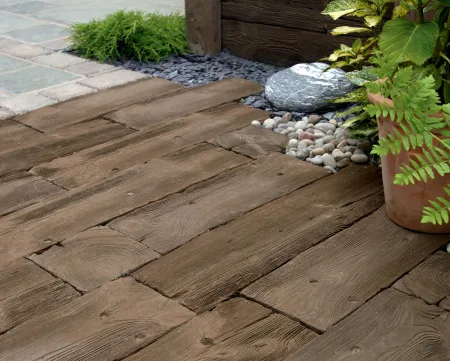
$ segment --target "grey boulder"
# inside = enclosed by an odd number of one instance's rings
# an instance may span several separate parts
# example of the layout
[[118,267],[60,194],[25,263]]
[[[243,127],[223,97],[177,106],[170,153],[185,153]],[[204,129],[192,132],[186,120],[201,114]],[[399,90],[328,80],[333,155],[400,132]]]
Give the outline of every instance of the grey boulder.
[[319,110],[329,109],[333,107],[328,101],[347,94],[354,89],[354,85],[348,80],[344,71],[340,69],[332,69],[323,71],[328,68],[328,64],[316,62],[318,63],[302,63],[276,73],[268,79],[265,89],[266,97],[275,107],[281,110],[292,111],[313,112]]

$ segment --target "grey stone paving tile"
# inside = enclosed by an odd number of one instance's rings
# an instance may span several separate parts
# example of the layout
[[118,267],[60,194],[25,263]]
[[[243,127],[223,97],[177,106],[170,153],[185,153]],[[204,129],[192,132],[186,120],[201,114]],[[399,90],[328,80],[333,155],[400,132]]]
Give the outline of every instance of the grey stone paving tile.
[[58,101],[51,99],[39,94],[22,94],[12,98],[0,100],[0,106],[16,114],[22,114],[48,105],[54,104]]
[[0,89],[12,93],[24,93],[49,87],[77,79],[78,76],[55,69],[37,66],[32,66],[34,67],[27,68],[13,72],[2,74],[0,74]]
[[122,85],[126,83],[149,77],[144,74],[127,70],[119,70],[112,72],[95,76],[90,78],[85,79],[79,82],[80,84],[84,85],[100,90],[110,88],[116,86]]
[[61,39],[53,40],[45,42],[42,42],[37,45],[39,45],[44,47],[50,49],[57,51],[64,49],[70,46],[70,43],[68,39],[66,37],[65,39]]
[[21,60],[2,54],[0,54],[0,73],[12,71],[21,69],[32,65],[31,63]]
[[4,34],[13,31],[30,27],[33,27],[38,25],[42,25],[44,22],[40,20],[35,19],[16,14],[13,14],[5,12],[0,12],[0,34]]
[[48,54],[53,51],[40,46],[24,43],[21,44],[10,47],[6,47],[1,50],[2,52],[19,58],[28,59],[38,56]]
[[95,74],[107,72],[112,71],[116,69],[114,66],[108,64],[104,64],[93,61],[88,61],[86,62],[70,66],[64,69],[67,71],[86,76],[90,76]]
[[10,32],[5,34],[11,37],[27,42],[36,43],[67,37],[69,34],[66,27],[53,24],[45,24],[47,25],[42,25],[31,27]]
[[87,60],[79,57],[64,53],[57,52],[48,55],[44,55],[32,58],[31,61],[41,64],[57,68],[65,68],[71,65],[87,62],[85,61]]
[[96,92],[96,90],[92,88],[84,86],[80,84],[76,83],[66,83],[68,84],[63,84],[59,86],[41,91],[40,94],[55,99],[59,101],[64,101],[73,98],[92,93]]
[[15,39],[11,39],[6,37],[1,37],[0,35],[0,49],[13,47],[14,46],[22,44],[23,43]]
[[14,13],[21,14],[31,14],[42,11],[50,9],[55,7],[56,5],[40,1],[29,1],[27,2],[20,2],[15,4],[3,6],[0,6],[0,10],[2,10]]

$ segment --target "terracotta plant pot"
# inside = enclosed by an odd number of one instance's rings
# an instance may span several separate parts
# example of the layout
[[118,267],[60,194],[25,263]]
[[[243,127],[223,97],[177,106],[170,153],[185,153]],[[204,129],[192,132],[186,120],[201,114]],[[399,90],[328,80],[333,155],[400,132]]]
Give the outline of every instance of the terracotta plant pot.
[[[426,183],[422,181],[414,184],[402,186],[394,185],[395,175],[399,173],[401,165],[409,163],[408,159],[414,154],[424,155],[420,148],[416,148],[415,150],[403,151],[399,154],[395,155],[390,154],[381,158],[384,190],[385,194],[385,199],[388,215],[391,220],[403,227],[412,230],[427,233],[450,233],[450,224],[437,225],[421,223],[423,206],[430,206],[429,200],[435,200],[437,196],[447,197],[442,188],[450,183],[450,173],[442,177],[438,175],[433,179],[429,178]],[[378,122],[379,134],[380,138],[384,138],[388,134],[394,134],[394,128],[402,133],[401,128],[388,117],[379,117]],[[386,103],[392,105],[392,101],[377,94],[372,94],[368,93],[369,99],[372,103]]]

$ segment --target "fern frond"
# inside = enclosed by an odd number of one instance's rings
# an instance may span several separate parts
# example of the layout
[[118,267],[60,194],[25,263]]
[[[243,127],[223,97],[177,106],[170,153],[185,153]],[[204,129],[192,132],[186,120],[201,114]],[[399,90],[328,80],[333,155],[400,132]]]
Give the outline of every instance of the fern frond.
[[[424,206],[421,223],[431,223],[435,225],[437,224],[441,225],[449,222],[450,202],[449,200],[443,197],[438,197],[434,200],[430,200],[429,202],[431,206],[425,207]],[[445,193],[450,197],[450,185],[447,185],[444,189]]]

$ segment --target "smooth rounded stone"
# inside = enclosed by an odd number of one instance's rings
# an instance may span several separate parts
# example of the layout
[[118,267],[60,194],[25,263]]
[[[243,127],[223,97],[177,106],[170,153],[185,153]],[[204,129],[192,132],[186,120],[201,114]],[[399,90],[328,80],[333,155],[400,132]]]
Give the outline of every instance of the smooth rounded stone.
[[287,147],[286,150],[286,152],[292,151],[296,152],[299,150],[296,148]]
[[299,134],[299,140],[301,140],[308,139],[312,141],[315,140],[314,135],[312,133],[306,132],[301,133],[303,134]]
[[315,114],[311,114],[313,115],[310,115],[308,119],[310,123],[314,125],[318,123],[322,118],[322,116]]
[[277,128],[273,130],[275,131],[273,132],[281,134],[281,132],[284,130],[280,128]]
[[356,146],[360,141],[356,139],[347,139],[347,141],[348,145],[352,146]]
[[297,158],[301,159],[299,160],[304,160],[309,157],[309,150],[305,149],[302,148],[301,150],[300,148],[296,154]]
[[313,160],[309,157],[305,159],[305,161],[311,163],[311,160]]
[[286,123],[288,126],[289,127],[295,127],[296,123],[297,122],[291,121],[290,121]]
[[340,142],[341,141],[336,139],[331,142],[334,146],[335,145],[336,148]]
[[367,153],[370,153],[372,149],[372,143],[368,140],[363,140],[363,141],[358,143],[357,146],[360,150],[362,150]]
[[314,129],[310,128],[305,130],[307,131],[305,132],[312,134],[314,134]]
[[306,126],[306,129],[314,129],[314,125],[310,123]]
[[311,145],[306,148],[310,151],[311,151],[317,148],[317,146],[313,145]]
[[293,139],[297,140],[298,138],[298,134],[295,132],[290,132],[292,133],[288,133],[288,138],[292,140],[295,140]]
[[325,151],[327,153],[332,153],[332,152],[335,148],[334,144],[330,143],[323,145],[323,147],[322,147]]
[[[296,139],[291,139],[288,143],[288,147],[291,148],[297,148],[299,143],[300,142]],[[295,135],[297,135],[296,132]]]
[[326,153],[324,149],[322,148],[315,148],[317,149],[313,149],[311,152],[313,156],[315,156],[322,155]]
[[340,150],[338,149],[334,149],[331,154],[336,161],[339,161],[345,158],[345,154]]
[[314,144],[319,147],[321,147],[325,144],[323,138],[320,138],[316,140]]
[[323,164],[323,160],[321,155],[319,155],[315,156],[315,157],[311,159],[311,163],[315,165],[321,165]]
[[329,67],[328,64],[316,62],[317,63],[301,63],[276,73],[269,78],[265,87],[265,94],[267,99],[272,105],[281,110],[294,111],[311,112],[323,109],[331,109],[330,102],[328,101],[347,94],[354,89],[354,85],[347,79],[345,71],[336,68],[323,71]]
[[285,135],[289,133],[290,132],[286,129],[283,129],[280,133],[280,134]]
[[334,132],[332,130],[328,130],[328,132],[327,130],[325,134],[328,135],[334,135]]
[[325,134],[315,133],[317,134],[314,134],[315,139],[320,139],[325,137]]
[[261,127],[261,123],[257,120],[255,120],[251,122],[251,125]]
[[288,127],[286,130],[290,132],[294,132],[297,130],[293,127]]
[[294,151],[290,151],[286,152],[286,155],[296,157],[296,152]]
[[337,146],[337,148],[345,148],[343,147],[347,146],[348,143],[346,139],[345,139],[341,141],[340,141]]
[[348,145],[349,146],[345,146],[344,149],[345,152],[351,152],[353,154],[357,148],[358,147],[354,146]]
[[353,154],[351,158],[351,161],[355,163],[360,164],[365,163],[369,161],[369,157],[365,154]]
[[309,117],[308,116],[304,116],[301,120],[307,122],[308,124],[309,120]]
[[334,132],[336,130],[336,126],[332,124],[328,123],[319,123],[315,125],[315,128],[321,130],[325,132],[329,130],[332,130]]
[[306,147],[305,148],[309,146],[314,144],[314,142],[313,141],[308,139],[304,139],[299,142],[299,148],[302,144],[302,147]]
[[324,166],[329,166],[333,168],[336,168],[336,162],[334,158],[329,154],[325,153],[327,154],[322,155],[322,159]]
[[264,128],[271,129],[273,129],[275,127],[276,123],[277,122],[273,119],[269,118],[270,119],[266,119],[263,124]]
[[312,112],[324,109],[328,109],[332,108],[329,101],[336,98],[347,94],[355,88],[353,84],[347,79],[345,71],[338,69],[328,69],[328,71],[323,71],[330,66],[324,63],[302,63],[276,73],[269,78],[266,83],[265,92],[267,100],[278,109],[292,111]]
[[354,154],[365,154],[365,152],[363,150],[359,149],[355,149],[353,153]]
[[336,113],[334,112],[328,112],[324,114],[323,113],[323,117],[329,120],[333,118]]
[[297,129],[296,132],[298,134],[300,134],[304,132],[302,129]]
[[345,152],[344,154],[346,158],[350,159],[351,158],[353,154],[350,152]]
[[324,166],[325,171],[326,170],[331,174],[335,174],[337,173],[336,169],[330,166]]
[[322,138],[325,144],[333,142],[335,139],[336,138],[332,135],[327,135]]
[[295,125],[294,127],[297,129],[305,130],[307,128],[308,122],[309,121],[298,121]]
[[335,119],[331,119],[330,121],[329,119],[329,123],[334,125],[337,126],[337,121]]
[[285,113],[282,117],[281,122],[286,123],[292,120],[292,114],[288,112],[289,113]]
[[277,127],[277,128],[286,129],[288,128],[288,125],[286,124],[279,124]]
[[338,161],[337,162],[337,167],[340,169],[342,169],[348,166],[351,162],[349,158],[344,158]]

